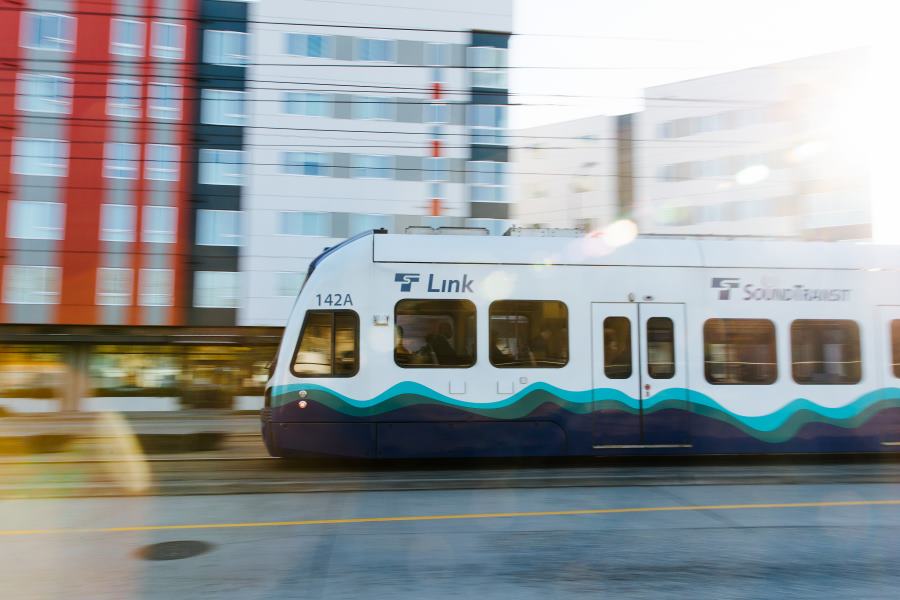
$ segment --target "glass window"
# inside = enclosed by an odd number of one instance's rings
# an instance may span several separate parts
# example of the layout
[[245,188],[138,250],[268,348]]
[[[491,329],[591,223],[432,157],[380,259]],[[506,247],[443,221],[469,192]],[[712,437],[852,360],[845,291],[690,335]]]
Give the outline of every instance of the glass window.
[[245,102],[245,92],[233,90],[225,90],[203,89],[201,103],[201,123],[234,126],[244,125],[246,119]]
[[112,19],[110,37],[110,54],[128,56],[143,56],[144,34],[144,25],[142,22],[128,19]]
[[27,12],[22,14],[22,46],[37,49],[70,52],[74,51],[76,19],[71,16],[51,13]]
[[17,109],[22,111],[67,114],[71,113],[72,93],[72,80],[67,77],[34,73],[21,73],[18,79]]
[[139,305],[144,306],[171,306],[173,302],[173,271],[170,269],[141,269],[139,275]]
[[373,39],[369,39],[361,38],[357,40],[357,59],[363,61],[368,61],[389,62],[394,60],[395,49],[393,40]]
[[118,204],[103,204],[101,207],[101,222],[99,239],[105,241],[126,242],[130,242],[134,240],[135,221],[136,210],[134,206]]
[[648,374],[653,379],[669,379],[675,376],[674,325],[672,319],[665,317],[653,317],[646,320],[647,365]]
[[180,148],[174,145],[152,144],[147,144],[146,149],[145,178],[149,180],[176,181],[179,179],[180,164]]
[[108,90],[107,114],[112,116],[133,117],[139,117],[140,113],[141,93],[140,82],[136,80],[118,79],[113,79],[109,81]]
[[425,166],[426,180],[430,182],[445,182],[449,181],[449,170],[448,166],[449,162],[447,158],[441,157],[429,157],[425,159]]
[[403,367],[470,367],[476,363],[476,307],[470,300],[400,300],[395,307],[395,345],[394,356],[396,364]]
[[283,162],[282,169],[284,173],[295,175],[318,176],[327,176],[330,171],[330,165],[329,163],[330,155],[322,153],[310,152],[285,152],[283,156]]
[[132,284],[133,273],[131,268],[99,268],[97,271],[97,279],[96,302],[99,305],[119,305],[126,306],[131,304]]
[[469,124],[471,129],[472,143],[477,144],[487,144],[500,145],[505,144],[505,135],[507,108],[503,106],[493,105],[481,105],[475,104],[469,106]]
[[353,178],[386,179],[392,179],[394,174],[393,156],[381,155],[352,155],[351,162],[351,173]]
[[352,110],[354,119],[381,120],[393,120],[395,113],[395,105],[392,99],[376,96],[368,96],[358,95],[353,98]]
[[12,172],[21,175],[64,177],[67,173],[68,142],[63,140],[32,138],[15,138],[13,146]]
[[506,163],[498,162],[479,161],[469,163],[469,179],[472,201],[502,202],[506,200]]
[[425,122],[432,124],[444,124],[449,123],[449,108],[447,104],[437,103],[425,105]]
[[389,229],[393,220],[390,215],[376,214],[349,214],[349,228],[348,235],[352,236],[364,231],[369,231],[377,229]]
[[609,379],[629,379],[633,373],[632,354],[631,321],[627,317],[611,316],[604,319],[603,327],[604,353],[604,374]]
[[210,210],[202,209],[197,211],[197,244],[213,246],[237,246],[241,245],[240,221],[241,211],[221,210]]
[[331,94],[296,92],[286,92],[284,96],[284,112],[288,114],[306,116],[326,117],[331,116]]
[[104,177],[118,179],[136,179],[138,176],[139,154],[139,145],[133,143],[109,142],[105,144],[104,159]]
[[64,223],[65,207],[64,203],[54,202],[19,201],[9,201],[8,237],[23,239],[45,239],[60,240],[64,238]]
[[248,61],[248,34],[244,32],[212,30],[206,30],[204,34],[203,47],[203,59],[205,63],[227,66],[239,66],[246,65]]
[[92,347],[88,357],[88,378],[90,386],[90,395],[94,397],[173,397],[183,395],[179,385],[179,377],[182,373],[181,349],[175,350],[168,346],[143,345],[100,345]]
[[307,311],[291,370],[293,374],[299,377],[350,377],[358,373],[359,322],[358,315],[353,311],[342,310],[338,311]]
[[482,88],[504,89],[508,87],[507,78],[507,49],[492,47],[469,47],[468,52],[468,65],[471,70],[471,87]]
[[194,306],[204,308],[237,308],[239,304],[239,273],[227,271],[197,271],[194,275]]
[[177,219],[177,208],[168,206],[145,206],[143,210],[143,227],[142,238],[144,242],[155,243],[175,243],[175,239]]
[[305,279],[305,273],[301,272],[277,272],[275,275],[276,288],[275,295],[281,297],[296,297]]
[[163,21],[153,21],[152,28],[151,55],[158,58],[173,59],[180,59],[184,57],[185,37],[185,29],[184,25]]
[[4,271],[4,291],[3,298],[4,302],[14,304],[55,304],[59,303],[60,287],[60,267],[44,266],[6,265]]
[[243,185],[243,151],[239,150],[211,149],[200,149],[199,183],[207,185]]
[[490,361],[494,366],[506,368],[530,367],[545,368],[557,368],[565,366],[568,361],[568,315],[566,305],[559,301],[502,300],[491,303],[489,311],[489,343]]
[[793,378],[797,383],[829,385],[844,384],[857,384],[861,379],[861,357],[859,331],[857,323],[849,320],[795,320],[791,326],[792,364]]
[[332,217],[330,213],[324,213],[291,211],[289,212],[281,212],[279,217],[279,233],[285,235],[331,236],[332,232]]
[[151,82],[148,87],[148,117],[163,120],[179,120],[181,112],[181,101],[182,89],[180,85],[167,83]]
[[441,67],[450,66],[450,45],[443,43],[426,43],[426,59],[428,66],[435,67]]
[[34,398],[47,399],[61,396],[69,379],[70,366],[66,364],[66,350],[63,346],[8,344],[4,343],[0,348],[0,397],[11,398]]
[[892,363],[894,377],[900,378],[900,320],[893,320],[891,323],[892,357]]
[[775,326],[772,321],[760,319],[710,319],[704,323],[704,356],[706,381],[715,384],[732,384],[765,385],[774,383],[777,377],[776,342]]
[[328,36],[311,34],[289,33],[286,36],[286,52],[291,55],[302,56],[317,58],[323,58],[331,56],[330,47],[331,38]]

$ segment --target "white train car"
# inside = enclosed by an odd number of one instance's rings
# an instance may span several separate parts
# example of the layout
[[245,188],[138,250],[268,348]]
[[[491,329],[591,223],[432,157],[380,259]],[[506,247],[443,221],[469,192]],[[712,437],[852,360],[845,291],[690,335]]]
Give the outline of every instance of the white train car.
[[267,388],[262,430],[267,449],[274,456],[324,455],[366,457],[584,455],[662,453],[884,452],[900,448],[900,248],[867,244],[697,239],[641,238],[613,249],[600,238],[507,237],[390,234],[375,232],[357,236],[323,253],[312,265],[284,333]]

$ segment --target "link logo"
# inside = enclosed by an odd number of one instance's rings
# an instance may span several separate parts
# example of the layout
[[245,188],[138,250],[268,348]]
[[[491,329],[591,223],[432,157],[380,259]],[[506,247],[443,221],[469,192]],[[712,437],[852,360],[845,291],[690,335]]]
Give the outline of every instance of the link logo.
[[394,280],[396,282],[401,283],[400,290],[402,292],[410,292],[412,288],[412,284],[420,281],[420,274],[416,273],[396,273]]
[[711,288],[719,290],[719,300],[729,300],[731,296],[731,291],[739,287],[740,283],[740,279],[736,278],[713,278],[712,281]]

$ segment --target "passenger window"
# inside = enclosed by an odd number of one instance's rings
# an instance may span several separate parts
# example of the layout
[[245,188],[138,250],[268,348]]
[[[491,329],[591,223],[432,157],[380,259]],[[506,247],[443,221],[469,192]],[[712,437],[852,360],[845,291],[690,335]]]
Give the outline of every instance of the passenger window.
[[793,378],[797,383],[826,385],[843,384],[857,384],[861,379],[861,359],[858,323],[848,320],[795,320],[791,327],[792,363]]
[[395,306],[395,341],[394,358],[397,365],[407,368],[470,367],[475,364],[476,322],[476,307],[470,300],[402,300]]
[[766,385],[774,383],[777,378],[776,342],[775,326],[771,321],[762,319],[709,319],[704,325],[704,359],[706,380],[710,383],[721,385]]
[[538,301],[504,300],[492,302],[489,311],[489,335],[490,361],[495,366],[503,368],[531,367],[546,368],[560,368],[568,363],[568,315],[566,305],[559,301]]
[[357,314],[352,311],[307,311],[291,370],[294,375],[300,377],[350,377],[356,374],[358,369],[359,323]]
[[603,322],[604,348],[604,374],[609,379],[627,379],[631,377],[632,369],[631,322],[627,317],[607,317]]
[[672,319],[665,317],[652,317],[646,321],[647,337],[648,374],[653,379],[669,379],[674,377],[675,373],[674,326]]
[[900,320],[893,320],[891,324],[892,353],[893,373],[895,378],[900,378]]

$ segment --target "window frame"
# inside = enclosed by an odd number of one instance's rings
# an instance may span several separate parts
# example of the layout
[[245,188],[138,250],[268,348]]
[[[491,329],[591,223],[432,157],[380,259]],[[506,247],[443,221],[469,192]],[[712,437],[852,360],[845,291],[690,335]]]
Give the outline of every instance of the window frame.
[[[49,138],[12,137],[12,157],[10,171],[15,174],[32,177],[68,177],[69,152],[69,140]],[[53,172],[37,172],[24,170],[23,159],[45,160],[48,158],[36,155],[24,154],[18,146],[20,142],[24,143],[31,142],[51,142],[60,152],[48,160],[60,160],[60,163],[50,162],[41,162],[42,166],[50,165]]]
[[[790,322],[790,335],[789,342],[791,350],[790,358],[791,362],[791,372],[792,382],[797,385],[808,385],[825,386],[840,385],[844,386],[861,384],[864,378],[863,367],[863,359],[864,355],[863,350],[862,329],[858,321],[853,319],[815,318],[810,319],[795,319]],[[795,333],[795,325],[805,323],[822,323],[824,322],[835,324],[848,324],[852,325],[852,329],[851,333],[855,334],[856,348],[856,355],[859,359],[858,376],[855,381],[829,382],[803,381],[798,381],[796,372],[795,349],[794,341]]]
[[[200,148],[198,155],[198,183],[202,185],[243,186],[246,175],[245,173],[244,150],[229,148]],[[226,173],[224,177],[211,177],[219,174],[216,167],[210,168],[209,165],[238,165],[238,174]],[[214,155],[218,157],[222,153],[226,153],[227,156],[237,156],[240,160],[237,162],[225,162],[205,160],[204,156]]]
[[[509,52],[507,48],[501,48],[493,46],[469,46],[466,55],[467,67],[470,73],[470,87],[488,89],[508,89],[509,85],[508,72]],[[484,62],[478,59],[489,55],[490,60]]]
[[[77,19],[73,16],[50,11],[27,11],[22,13],[22,18],[20,22],[20,47],[39,50],[70,53],[74,52],[77,36]],[[55,45],[47,46],[40,44],[40,39],[33,39],[30,32],[31,18],[43,19],[49,17],[60,18],[60,23],[67,22],[70,30],[64,33],[71,34],[71,39],[58,37],[47,37],[46,39],[55,41]]]
[[[293,32],[285,32],[285,54],[292,56],[298,56],[308,58],[330,58],[331,54],[332,36],[325,34],[317,34]],[[310,38],[321,38],[321,53],[312,55],[309,51],[309,42]],[[303,52],[292,52],[292,39],[302,38],[303,42]]]
[[[509,190],[509,183],[507,179],[508,172],[507,171],[508,163],[501,161],[468,161],[467,165],[467,183],[470,188],[470,200],[478,202],[508,203],[507,194]],[[475,189],[484,190],[490,190],[491,199],[476,198]],[[486,183],[477,181],[478,176],[491,175],[494,181],[490,183]],[[492,172],[487,172],[480,169],[486,165],[493,165]],[[495,183],[499,175],[501,183]],[[500,198],[496,198],[499,194]]]
[[[16,101],[16,110],[23,112],[50,114],[72,114],[73,81],[71,77],[53,74],[30,72],[22,72],[17,74]],[[57,88],[61,85],[65,87],[66,94],[62,96],[56,94],[53,98],[24,93],[23,88],[35,83],[39,80],[52,81]],[[28,106],[27,98],[36,104],[47,103],[52,106],[60,108],[57,110],[45,110]]]
[[[163,244],[173,244],[177,242],[178,220],[178,208],[173,206],[159,205],[144,205],[141,217],[142,224],[141,235],[141,241],[146,243]],[[150,212],[158,210],[160,214],[171,215],[171,231],[160,229],[149,229],[150,220]],[[167,239],[154,239],[164,237]]]
[[[287,210],[279,211],[278,219],[279,223],[278,230],[276,235],[295,237],[301,236],[306,237],[322,237],[327,238],[334,237],[334,232],[333,213],[321,211]],[[283,225],[290,215],[301,215],[303,216],[314,215],[318,216],[327,215],[328,233],[292,233],[287,231]]]
[[[381,38],[376,38],[360,37],[356,39],[354,58],[358,61],[367,62],[391,63],[396,61],[397,51],[397,47],[396,40]],[[383,44],[387,50],[385,58],[372,58],[364,57],[363,47],[374,42]],[[371,52],[367,52],[364,54],[371,54]],[[369,47],[367,50],[371,50]]]
[[[394,98],[390,96],[386,96],[363,94],[355,94],[352,100],[351,111],[352,118],[356,120],[377,121],[392,121],[396,120],[397,110],[397,104]],[[385,113],[374,116],[365,113],[371,110],[376,110],[377,106],[377,113]]]
[[[61,274],[62,268],[58,266],[40,265],[29,265],[8,264],[4,265],[3,280],[3,293],[2,300],[5,304],[28,305],[52,305],[60,303],[62,281]],[[53,274],[53,281],[55,290],[49,291],[30,292],[42,300],[49,300],[36,302],[32,301],[20,301],[12,300],[9,296],[9,284],[13,279],[10,275],[10,270],[31,270],[33,273],[39,270],[43,281],[45,281],[47,274]],[[33,275],[26,278],[31,281],[35,280]]]
[[[63,240],[65,236],[65,226],[66,202],[10,200],[8,204],[7,229],[6,236],[13,239],[20,239]],[[59,212],[55,215],[60,226],[56,227],[43,225],[36,227],[36,231],[45,232],[49,235],[38,236],[30,235],[24,235],[25,232],[13,230],[19,228],[14,217],[15,213],[19,210],[26,210],[30,208],[49,211],[43,214],[50,214],[49,210]]]
[[[196,245],[201,246],[224,247],[238,247],[242,246],[241,217],[241,210],[207,209],[198,209],[196,216]],[[232,219],[237,233],[217,234],[220,228],[220,223],[226,214],[228,219]],[[206,232],[202,229],[206,226]],[[232,243],[221,243],[227,241]],[[202,230],[204,234],[200,235]]]
[[[180,177],[180,153],[181,147],[175,144],[158,144],[152,143],[146,145],[145,149],[144,166],[144,177],[147,180],[158,181],[179,181]],[[174,160],[162,160],[157,156],[152,156],[155,151],[164,152],[174,152]],[[174,176],[158,176],[158,174],[171,174]]]
[[[138,275],[138,306],[154,306],[169,307],[174,305],[174,269],[140,268]],[[155,292],[154,294],[148,294],[146,288],[146,281],[145,276],[151,273],[165,273],[167,277],[168,289],[164,297],[165,302],[147,302],[146,300],[150,297],[164,296]]]
[[[147,111],[147,117],[154,120],[173,121],[177,121],[181,119],[182,112],[183,90],[183,86],[179,84],[156,81],[152,81],[148,83]],[[166,94],[165,98],[160,95],[156,95],[154,91],[165,89],[176,91],[172,94]],[[162,104],[162,102],[175,104],[175,106],[169,106]]]
[[[503,298],[493,300],[488,307],[488,344],[490,344],[492,336],[491,325],[491,318],[493,309],[495,304],[503,302],[521,302],[544,303],[556,303],[562,306],[565,311],[565,317],[566,331],[569,331],[570,318],[569,320],[570,311],[567,303],[561,300],[551,299]],[[559,365],[498,365],[494,363],[489,354],[489,361],[492,367],[500,369],[561,369],[569,365],[571,359],[570,348],[570,335],[567,333],[565,341],[565,362]]]
[[[324,310],[320,309],[311,309],[306,311],[296,343],[290,359],[289,371],[295,377],[304,379],[309,378],[353,378],[359,373],[361,361],[360,326],[359,314],[355,310],[347,309]],[[326,375],[307,374],[301,375],[295,371],[298,355],[308,324],[308,317],[312,314],[331,314],[331,372]],[[354,320],[355,337],[354,341],[355,347],[355,354],[354,369],[352,373],[336,375],[334,371],[336,329],[335,324],[335,318],[338,313],[352,316]]]
[[[110,55],[135,57],[139,58],[143,57],[144,53],[146,26],[144,22],[134,19],[116,17],[112,19],[110,25],[110,30],[109,47],[108,51]],[[117,35],[124,31],[118,27],[128,24],[126,26],[137,25],[137,30],[139,34],[137,42],[120,41],[116,39]]]
[[[235,310],[239,308],[241,304],[241,271],[215,270],[198,270],[193,273],[193,290],[192,307],[197,308],[218,309]],[[212,274],[224,274],[229,274],[233,284],[234,297],[229,298],[223,295],[221,298],[233,300],[233,304],[198,303],[198,299],[202,296],[197,292],[203,287],[206,289],[223,289],[218,281],[213,281],[213,286],[201,286],[200,283]]]
[[[204,88],[201,92],[200,107],[200,123],[205,124],[227,126],[244,126],[247,120],[246,99],[246,91],[240,90]],[[236,102],[240,105],[240,113],[230,112],[225,108]]]
[[[100,219],[98,237],[99,241],[104,241],[120,243],[129,243],[134,241],[136,233],[136,223],[137,209],[134,205],[130,204],[102,203],[100,211]],[[119,210],[118,207],[124,207],[123,213],[127,215],[130,222],[130,229],[112,229],[103,227],[107,220],[104,216],[108,211]],[[112,239],[109,237],[105,237],[105,232],[110,232],[110,235],[117,233],[123,233],[126,239]],[[106,207],[117,207],[108,209]]]
[[[202,62],[213,65],[233,67],[244,67],[250,62],[250,50],[249,46],[250,42],[249,33],[227,30],[218,30],[208,29],[203,32],[203,42]],[[228,52],[229,38],[234,39],[240,39],[244,40],[243,47],[245,54],[236,54]],[[221,51],[217,56],[212,56],[213,38],[215,36],[220,38],[219,47],[214,49]]]
[[[140,144],[131,142],[104,142],[103,177],[107,179],[134,180],[139,178],[141,169]],[[113,156],[114,151],[118,149],[125,149],[132,154],[123,158],[118,156]],[[123,166],[117,163],[132,163],[129,165]]]
[[[97,267],[97,274],[95,298],[95,303],[100,306],[129,306],[132,304],[133,290],[133,282],[134,274],[132,268],[112,267]],[[110,293],[101,291],[101,281],[104,274],[111,272],[120,272],[127,275],[128,286],[126,292],[121,292]],[[123,299],[125,302],[108,301],[111,299]]]
[[[508,108],[504,105],[482,104],[469,104],[468,109],[468,121],[469,133],[472,144],[482,146],[504,146],[508,142],[505,138],[508,127]],[[485,114],[491,118],[485,119]]]
[[[394,155],[384,154],[352,154],[350,162],[350,179],[378,180],[391,180],[395,179],[396,169],[396,159]],[[368,165],[362,166],[356,163],[366,160],[374,159],[386,159],[391,165],[387,167],[375,166]],[[367,174],[371,171],[385,172],[383,176],[376,175],[374,176]]]
[[[329,118],[333,116],[333,99],[331,94],[320,92],[311,92],[291,90],[286,90],[282,99],[282,111],[285,115],[324,118]],[[316,106],[317,109],[321,109],[321,115],[314,111],[293,111],[289,109],[295,105],[302,107]],[[309,100],[310,95],[323,98],[318,100]],[[292,99],[291,96],[303,96],[303,99]]]
[[[141,115],[141,103],[142,99],[141,86],[141,82],[135,79],[119,78],[111,78],[107,84],[107,100],[105,109],[108,116],[113,116],[129,118],[139,118]],[[133,96],[120,96],[113,93],[114,86],[132,87],[137,93]],[[126,104],[119,102],[124,99],[129,100],[133,100],[133,104]]]
[[[182,60],[184,57],[186,43],[186,27],[182,24],[164,20],[153,20],[151,23],[151,29],[150,54],[152,57],[172,60]],[[180,46],[173,46],[163,45],[158,43],[159,36],[158,32],[160,27],[171,28],[179,32]]]
[[[704,380],[711,385],[734,386],[764,386],[773,385],[777,383],[781,375],[778,362],[778,329],[776,323],[772,319],[753,317],[713,317],[703,321],[702,338],[704,353]],[[769,380],[762,382],[740,381],[716,381],[710,378],[709,361],[707,357],[707,346],[708,328],[720,321],[724,330],[724,338],[728,341],[728,321],[735,321],[763,323],[768,325],[771,336],[771,344],[768,348],[771,352],[774,368],[773,376]],[[732,343],[725,343],[724,346],[736,346]]]

